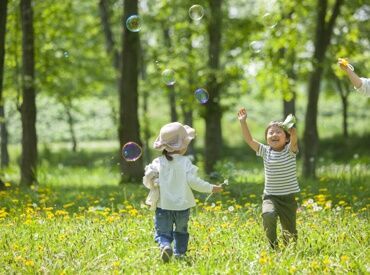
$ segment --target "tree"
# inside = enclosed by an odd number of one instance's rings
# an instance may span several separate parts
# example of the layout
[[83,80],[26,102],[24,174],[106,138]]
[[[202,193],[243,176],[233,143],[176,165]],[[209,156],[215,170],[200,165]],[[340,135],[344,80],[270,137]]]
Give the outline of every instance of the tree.
[[303,143],[304,143],[303,166],[303,176],[307,178],[315,178],[316,162],[316,158],[318,150],[319,140],[317,126],[317,114],[320,85],[324,67],[325,54],[327,49],[330,44],[330,41],[336,19],[340,12],[340,8],[344,0],[336,0],[327,23],[326,20],[328,16],[328,0],[317,0],[317,8],[318,12],[317,14],[316,29],[314,45],[314,51],[312,65],[313,69],[311,74],[310,74],[308,86],[308,97],[305,120],[304,138]]
[[2,168],[8,166],[9,162],[9,154],[7,148],[7,131],[5,119],[4,105],[3,92],[4,66],[5,48],[6,24],[7,18],[7,5],[9,1],[5,0],[0,2],[0,129],[1,137],[0,135],[1,141],[0,150],[1,158],[0,165]]
[[[139,54],[140,45],[139,34],[138,32],[131,32],[124,26],[122,33],[122,50],[121,59],[122,65],[119,89],[120,95],[120,100],[119,139],[121,147],[128,142],[132,141],[142,146],[140,138],[140,127],[138,117],[138,76]],[[134,162],[121,161],[122,177],[122,181],[136,181],[142,178],[143,174],[143,160],[141,158]],[[138,0],[124,0],[124,23],[130,15],[138,14]]]
[[37,182],[37,145],[36,122],[36,104],[35,79],[34,40],[33,20],[32,1],[30,0],[21,0],[20,2],[22,26],[22,91],[23,101],[21,107],[22,133],[22,149],[21,172],[21,185],[29,186]]
[[222,21],[222,12],[221,8],[222,4],[222,0],[209,0],[210,12],[210,20],[208,28],[209,42],[208,55],[208,66],[210,71],[207,84],[209,95],[209,99],[205,113],[206,132],[205,137],[205,164],[206,172],[208,173],[212,172],[214,166],[217,160],[219,160],[222,146],[222,133],[221,124],[222,112],[220,104],[220,88],[221,84],[219,79],[217,77],[217,72],[220,65],[221,43]]

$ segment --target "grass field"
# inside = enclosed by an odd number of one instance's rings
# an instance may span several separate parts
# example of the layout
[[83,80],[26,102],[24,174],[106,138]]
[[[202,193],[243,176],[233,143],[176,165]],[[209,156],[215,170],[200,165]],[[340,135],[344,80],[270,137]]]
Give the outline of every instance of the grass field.
[[[106,274],[124,273],[129,274],[286,274],[339,274],[343,273],[364,274],[370,272],[369,229],[369,191],[370,173],[367,148],[361,145],[364,141],[360,138],[347,145],[351,156],[339,151],[333,155],[330,150],[323,151],[318,170],[318,179],[314,181],[299,180],[302,190],[298,200],[300,206],[298,216],[299,241],[296,246],[289,246],[277,252],[270,250],[265,239],[260,216],[260,199],[263,188],[263,172],[262,162],[244,148],[225,149],[225,160],[219,163],[212,181],[229,179],[229,185],[222,194],[215,194],[205,203],[206,194],[197,194],[197,205],[192,211],[190,226],[190,243],[187,257],[182,260],[173,260],[168,265],[161,262],[158,248],[153,240],[153,215],[144,204],[147,191],[142,184],[131,184],[117,185],[120,176],[113,148],[97,146],[97,150],[83,151],[77,154],[69,153],[64,149],[42,150],[39,174],[40,185],[29,190],[22,190],[15,184],[19,170],[14,164],[4,172],[7,181],[5,190],[0,192],[0,264],[3,274],[21,273],[70,274]],[[242,162],[238,156],[239,149],[246,154]],[[360,148],[358,153],[352,154],[356,147]],[[199,166],[203,165],[200,157]]]

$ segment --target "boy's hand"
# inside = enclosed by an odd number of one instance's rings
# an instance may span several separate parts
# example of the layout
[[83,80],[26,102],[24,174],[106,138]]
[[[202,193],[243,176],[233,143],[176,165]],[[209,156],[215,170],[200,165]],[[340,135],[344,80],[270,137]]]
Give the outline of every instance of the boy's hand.
[[218,185],[213,185],[212,192],[213,193],[218,193],[222,191],[223,190],[222,186]]
[[240,109],[237,115],[238,115],[239,122],[240,121],[242,121],[246,120],[247,116],[247,112],[245,108],[241,108],[243,109]]

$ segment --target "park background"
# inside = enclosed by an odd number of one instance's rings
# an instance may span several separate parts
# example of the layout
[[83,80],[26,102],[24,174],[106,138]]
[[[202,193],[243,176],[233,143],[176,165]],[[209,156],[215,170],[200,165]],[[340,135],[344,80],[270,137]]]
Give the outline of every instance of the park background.
[[[360,76],[370,76],[370,4],[360,0],[254,1],[244,0],[174,1],[98,0],[94,1],[2,0],[0,6],[0,123],[1,130],[0,257],[1,273],[55,273],[59,274],[90,273],[184,273],[197,274],[220,273],[308,274],[313,273],[370,273],[368,222],[369,200],[370,119],[368,98],[355,92],[347,77],[338,69],[337,58],[346,57]],[[230,182],[222,194],[215,194],[206,201],[207,195],[197,194],[197,205],[193,210],[190,225],[190,246],[186,260],[162,264],[153,236],[152,214],[144,204],[147,191],[141,183],[144,166],[160,154],[151,148],[162,124],[177,120],[193,126],[198,134],[189,150],[202,177],[213,183]],[[290,113],[296,114],[299,137],[298,175],[300,186],[298,222],[299,243],[276,252],[269,250],[261,224],[260,205],[263,188],[263,163],[243,141],[236,114],[240,107],[247,107],[249,125],[254,137],[263,143],[265,126],[272,120],[282,120]],[[122,146],[128,142],[137,142],[144,154],[135,162],[127,162],[122,156]],[[132,14],[140,17],[140,31],[130,31],[125,24]],[[193,94],[198,87],[208,90],[209,100],[204,104],[199,103]],[[195,3],[203,8],[203,18],[193,20],[188,11]],[[162,74],[166,69],[174,72],[171,86]]]

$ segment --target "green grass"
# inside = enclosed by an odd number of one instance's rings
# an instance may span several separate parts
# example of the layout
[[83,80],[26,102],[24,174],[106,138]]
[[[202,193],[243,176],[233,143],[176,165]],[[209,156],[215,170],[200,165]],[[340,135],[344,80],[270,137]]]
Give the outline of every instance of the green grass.
[[[299,204],[298,223],[299,239],[296,246],[291,245],[276,252],[269,250],[261,224],[261,195],[263,188],[263,163],[244,145],[233,148],[224,147],[224,160],[220,162],[211,178],[211,182],[230,180],[222,194],[213,194],[206,203],[207,194],[196,194],[197,205],[192,211],[189,230],[191,234],[187,258],[181,261],[175,260],[166,265],[161,262],[157,245],[153,242],[153,215],[143,203],[148,192],[141,183],[118,185],[120,177],[115,145],[107,146],[91,145],[84,147],[77,153],[71,153],[61,145],[40,149],[39,186],[28,189],[20,189],[17,184],[19,172],[14,155],[11,167],[3,171],[7,184],[6,190],[0,191],[0,265],[4,274],[14,273],[89,274],[178,274],[277,274],[370,273],[369,228],[369,187],[370,177],[367,146],[364,137],[354,137],[345,146],[345,151],[332,151],[336,142],[340,145],[340,139],[324,140],[317,171],[319,179],[308,181],[298,178],[302,191],[298,199]],[[202,158],[198,157],[198,165],[202,167]],[[297,167],[302,167],[300,159]],[[13,147],[12,154],[17,151]]]
[[[69,186],[42,187],[28,191],[10,187],[1,193],[1,223],[0,244],[1,250],[0,265],[4,267],[3,273],[61,273],[65,274],[86,273],[172,274],[177,273],[191,274],[228,273],[277,274],[296,273],[365,273],[369,271],[368,224],[368,206],[355,211],[348,203],[328,206],[326,199],[311,197],[315,202],[304,199],[298,217],[299,240],[296,246],[289,246],[278,252],[269,250],[262,228],[259,202],[254,200],[258,194],[250,193],[244,204],[227,191],[222,195],[211,197],[207,204],[203,204],[204,198],[200,195],[197,207],[193,209],[190,224],[190,241],[188,255],[185,260],[163,264],[159,257],[159,250],[153,240],[153,213],[141,205],[146,193],[141,186],[131,184],[125,186],[89,184],[84,188],[70,182]],[[316,211],[313,206],[316,203],[323,208]]]

